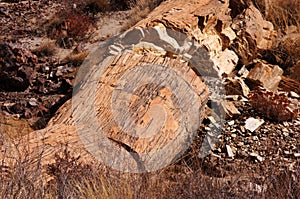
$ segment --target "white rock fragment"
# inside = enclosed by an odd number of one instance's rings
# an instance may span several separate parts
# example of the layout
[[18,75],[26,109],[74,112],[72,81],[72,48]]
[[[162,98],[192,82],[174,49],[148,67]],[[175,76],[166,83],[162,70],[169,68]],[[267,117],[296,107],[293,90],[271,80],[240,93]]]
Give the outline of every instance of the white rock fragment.
[[249,72],[249,71],[245,66],[245,64],[240,70],[239,72],[238,70],[238,74],[243,78],[246,78],[248,76]]
[[217,121],[213,118],[215,117],[209,116],[208,119],[209,119],[211,123],[215,124],[216,122]]
[[285,121],[284,120],[283,125],[286,127],[290,126],[289,125],[289,123]]
[[250,181],[250,186],[249,184],[250,190],[256,191],[254,192],[261,193],[263,189],[263,187],[262,186],[255,183],[251,183]]
[[247,102],[250,101],[246,98],[242,96],[241,100],[239,101],[243,102]]
[[238,95],[226,95],[225,99],[233,101],[238,101],[238,100],[240,96]]
[[258,136],[253,136],[253,140],[255,141],[259,140]]
[[231,126],[235,124],[235,121],[233,120],[231,121],[229,121],[228,124],[229,125]]
[[229,158],[233,158],[234,156],[233,152],[230,146],[228,145],[226,145],[227,154]]
[[285,132],[282,134],[286,137],[289,136],[289,133]]
[[223,158],[221,156],[216,154],[212,153],[212,156],[219,158]]
[[292,98],[300,98],[300,96],[296,93],[292,91],[291,90],[290,95]]
[[250,131],[253,132],[257,130],[264,122],[264,120],[262,119],[256,119],[252,117],[251,117],[247,119],[245,123],[245,128]]
[[250,153],[250,154],[251,157],[255,157],[257,160],[261,162],[264,161],[264,158],[259,155],[258,153],[254,152],[252,153]]
[[294,157],[298,158],[299,156],[300,158],[300,153],[294,153]]
[[29,103],[31,106],[38,106],[37,101],[35,98],[30,98]]

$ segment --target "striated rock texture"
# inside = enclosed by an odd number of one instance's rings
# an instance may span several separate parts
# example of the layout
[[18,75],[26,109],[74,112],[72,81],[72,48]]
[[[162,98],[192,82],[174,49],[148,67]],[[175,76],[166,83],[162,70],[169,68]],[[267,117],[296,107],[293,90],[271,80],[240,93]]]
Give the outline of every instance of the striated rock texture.
[[283,75],[283,71],[279,66],[275,65],[267,64],[262,62],[258,62],[256,63],[255,63],[253,68],[252,68],[247,76],[247,79],[257,85],[261,85],[265,88],[271,91],[276,91],[281,80],[281,76]]
[[[74,154],[80,154],[83,161],[91,161],[104,154],[102,161],[107,164],[113,158],[118,156],[117,162],[111,162],[113,169],[123,162],[128,163],[128,171],[137,170],[147,171],[161,167],[171,161],[181,153],[192,138],[204,116],[204,107],[208,99],[209,93],[207,86],[203,82],[201,76],[210,76],[216,79],[224,74],[228,75],[233,72],[241,57],[247,57],[242,63],[247,64],[250,58],[255,57],[257,48],[262,49],[269,48],[272,42],[273,28],[269,22],[264,21],[256,8],[252,5],[240,15],[238,20],[243,20],[241,24],[233,21],[229,0],[169,0],[164,2],[147,17],[121,36],[112,46],[101,46],[88,56],[80,70],[77,83],[74,90],[73,101],[66,102],[58,111],[45,130],[33,132],[28,136],[29,142],[28,147],[31,154],[41,158],[43,165],[51,163],[55,154],[62,146],[67,144],[70,151]],[[159,83],[151,81],[153,78],[160,79]],[[99,129],[103,130],[101,136],[97,133]],[[159,66],[159,70],[151,67],[155,65]],[[102,76],[98,77],[100,67]],[[106,52],[107,58],[103,56]]]

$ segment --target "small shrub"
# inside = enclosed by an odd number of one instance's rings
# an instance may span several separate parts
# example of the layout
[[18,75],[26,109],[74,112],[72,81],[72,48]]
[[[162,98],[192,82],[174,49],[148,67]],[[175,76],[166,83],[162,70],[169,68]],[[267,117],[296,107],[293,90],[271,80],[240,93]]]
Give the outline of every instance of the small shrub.
[[250,103],[253,108],[262,114],[266,117],[272,120],[279,121],[283,121],[296,119],[298,115],[298,110],[292,102],[283,94],[278,94],[265,90],[267,89],[257,87],[257,88],[250,92],[249,99],[250,97]]
[[68,48],[72,47],[75,42],[76,41],[80,41],[84,39],[86,34],[90,29],[91,26],[93,22],[92,17],[85,13],[80,9],[71,8],[73,9],[67,8],[69,9],[63,9],[56,13],[52,19],[46,23],[45,27],[48,35],[51,39],[55,39],[57,44],[61,47]]

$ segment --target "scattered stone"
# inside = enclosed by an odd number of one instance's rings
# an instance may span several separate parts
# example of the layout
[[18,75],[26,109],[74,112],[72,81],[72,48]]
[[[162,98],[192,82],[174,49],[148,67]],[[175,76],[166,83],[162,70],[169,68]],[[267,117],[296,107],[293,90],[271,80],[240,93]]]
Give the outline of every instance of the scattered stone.
[[300,153],[294,153],[294,157],[298,158],[299,156],[300,158]]
[[244,126],[240,126],[240,129],[243,134],[244,132],[245,134],[246,130]]
[[290,126],[289,125],[289,123],[285,121],[284,120],[283,125],[286,127]]
[[242,96],[241,100],[239,101],[243,102],[247,102],[250,101],[246,98]]
[[298,94],[292,91],[290,93],[290,97],[299,99],[300,97]]
[[276,91],[281,80],[281,77],[283,73],[283,70],[277,65],[273,65],[264,63],[261,61],[257,61],[257,63],[255,63],[254,68],[252,68],[247,76],[247,79],[253,83],[254,83],[254,86],[261,85],[265,88],[271,91]]
[[250,182],[249,187],[251,188],[249,189],[257,193],[262,193],[264,187],[255,183]]
[[264,120],[262,119],[257,119],[250,117],[252,118],[248,118],[245,123],[245,128],[253,133],[255,131],[264,123]]
[[215,124],[216,122],[217,121],[213,118],[215,117],[209,116],[208,117],[208,118],[212,124]]
[[255,157],[258,158],[256,159],[260,161],[260,162],[264,161],[264,158],[260,156]]
[[240,96],[241,95],[226,95],[225,99],[234,101],[238,101],[238,100]]
[[255,141],[259,140],[258,136],[253,136],[252,140],[253,139]]
[[221,156],[216,154],[212,153],[212,156],[219,158],[223,158]]
[[12,92],[19,91],[25,91],[29,87],[32,82],[33,76],[35,72],[33,68],[37,62],[37,57],[29,51],[29,50],[18,44],[0,43],[0,90]]
[[229,158],[234,158],[234,155],[232,149],[229,145],[226,145],[227,154]]
[[243,78],[246,78],[248,76],[249,72],[249,71],[245,66],[245,65],[239,70],[238,75],[239,75]]
[[289,133],[285,132],[283,132],[283,134],[285,137],[289,136]]
[[264,158],[260,156],[257,152],[254,152],[250,153],[251,158],[252,157],[255,157],[257,160],[261,162],[264,161]]
[[38,106],[37,101],[35,98],[30,98],[29,103],[29,105],[34,106]]
[[226,94],[229,95],[242,95],[246,97],[247,97],[250,91],[250,89],[249,88],[241,78],[237,77],[232,78],[228,77],[225,81],[225,86]]
[[227,123],[231,126],[235,124],[235,122],[236,121],[232,120]]
[[237,109],[233,103],[227,100],[226,101],[221,103],[222,107],[226,114],[227,115],[225,116],[230,118],[241,114],[238,109]]

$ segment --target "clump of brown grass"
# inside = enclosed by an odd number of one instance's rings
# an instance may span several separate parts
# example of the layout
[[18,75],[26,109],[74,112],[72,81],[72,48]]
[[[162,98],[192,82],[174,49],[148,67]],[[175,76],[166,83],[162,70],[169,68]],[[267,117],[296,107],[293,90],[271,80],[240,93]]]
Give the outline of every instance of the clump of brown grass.
[[131,27],[144,18],[155,8],[162,2],[165,0],[136,0],[136,2],[135,3],[131,3],[131,11],[130,18],[123,28],[124,30],[130,27]]
[[32,52],[38,56],[50,56],[54,55],[56,51],[56,47],[55,42],[51,41],[46,41],[42,43],[41,42],[40,46],[37,47],[32,50]]
[[[4,157],[0,164],[0,192],[1,198],[100,198],[116,199],[121,198],[175,198],[179,199],[192,198],[272,198],[296,198],[299,196],[300,184],[300,164],[298,160],[295,165],[295,172],[291,172],[287,170],[279,172],[276,168],[268,173],[260,173],[258,174],[264,176],[264,180],[258,181],[255,175],[247,174],[247,170],[242,174],[226,178],[218,177],[218,171],[215,171],[212,165],[205,160],[198,157],[199,149],[198,141],[196,140],[188,151],[183,155],[181,159],[169,166],[159,171],[150,173],[136,174],[124,173],[112,170],[106,167],[99,165],[84,163],[80,160],[80,156],[72,156],[67,146],[63,147],[59,152],[55,154],[54,162],[47,165],[45,174],[45,168],[41,166],[42,153],[37,158],[28,153],[23,157],[16,157],[16,161],[8,165],[8,157]],[[20,150],[25,150],[23,146]]]
[[85,51],[77,53],[72,53],[65,58],[65,61],[69,63],[72,63],[72,65],[77,66],[81,65],[86,57],[87,57],[89,53],[88,51]]
[[90,31],[93,24],[94,17],[94,13],[96,9],[100,9],[100,7],[104,7],[106,1],[85,0],[76,1],[72,1],[68,0],[62,2],[62,8],[55,13],[52,18],[47,21],[44,25],[47,36],[52,39],[55,39],[57,44],[61,47],[68,48],[72,47],[77,41],[81,41],[87,39],[86,34]]
[[298,0],[269,0],[266,7],[266,19],[270,21],[274,24],[276,29],[286,30],[289,26],[293,25],[299,27],[300,27],[300,11],[299,9],[300,5],[300,1]]
[[[284,70],[292,67],[299,61],[300,53],[300,9],[299,11],[300,4],[300,0],[269,0],[265,2],[265,8],[261,10],[265,15],[266,20],[272,22],[274,26],[278,33],[272,49],[271,48],[264,57],[271,63],[277,64],[281,66]],[[258,0],[251,0],[256,1]],[[288,70],[284,71],[287,72]]]

